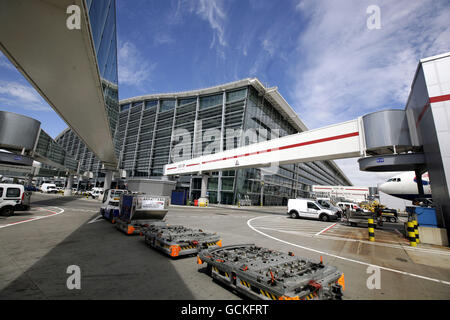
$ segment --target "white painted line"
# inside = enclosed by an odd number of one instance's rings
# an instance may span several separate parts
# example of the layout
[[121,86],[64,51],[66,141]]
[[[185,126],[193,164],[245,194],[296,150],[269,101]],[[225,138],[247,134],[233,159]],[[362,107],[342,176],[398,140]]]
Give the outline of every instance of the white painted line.
[[316,236],[320,235],[320,234],[325,232],[335,226],[336,226],[337,223],[334,224],[325,228],[319,232],[314,235]]
[[339,241],[352,242],[358,242],[370,245],[387,247],[392,248],[406,250],[416,251],[420,251],[426,253],[444,255],[450,255],[450,251],[444,251],[414,247],[409,246],[409,244],[405,245],[376,242],[372,242],[364,240],[357,239],[351,238],[345,238],[336,236],[326,235],[322,235],[316,236],[310,233],[292,230],[285,230],[274,228],[254,226],[255,228],[285,233],[298,235],[306,237],[315,238],[335,240]]
[[58,207],[53,207],[56,208],[62,211],[58,212],[55,212],[41,207],[42,211],[47,211],[52,213],[44,216],[38,216],[25,220],[15,222],[1,226],[0,225],[0,229],[8,227],[13,226],[20,224],[38,220],[48,218],[53,216],[58,215],[64,212],[65,210]]
[[100,215],[98,216],[87,223],[88,224],[94,223],[95,222],[100,221],[101,218],[103,218],[102,215]]
[[266,215],[261,217],[256,217],[248,220],[247,225],[254,231],[262,235],[277,241],[293,246],[309,251],[317,253],[321,255],[325,255],[346,261],[355,263],[367,266],[373,266],[378,268],[384,270],[405,275],[422,279],[440,283],[450,285],[450,282],[414,274],[403,271],[385,267],[372,264],[352,259],[343,257],[326,252],[321,251],[303,246],[302,246],[283,240],[277,238],[264,233],[254,228],[251,224],[252,221],[260,218],[267,217]]

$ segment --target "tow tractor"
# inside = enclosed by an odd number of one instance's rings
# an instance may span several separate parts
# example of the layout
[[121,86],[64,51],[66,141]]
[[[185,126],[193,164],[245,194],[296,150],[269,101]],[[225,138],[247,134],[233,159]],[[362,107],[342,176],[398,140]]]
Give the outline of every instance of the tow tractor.
[[220,248],[211,248],[200,251],[197,258],[198,264],[206,263],[208,274],[214,279],[239,292],[253,299],[268,300],[338,300],[342,299],[345,283],[344,274],[335,267],[324,265],[322,261],[316,262],[297,257],[292,253],[284,253],[256,246],[251,244],[225,246]]
[[380,204],[378,201],[374,200],[375,201],[361,203],[361,207],[364,209],[376,214],[382,218],[380,219],[384,222],[398,223],[398,214],[397,210],[393,209],[390,209],[385,206]]
[[149,246],[162,251],[171,257],[175,257],[196,254],[201,250],[207,248],[218,248],[222,246],[222,242],[219,236],[215,233],[208,233],[200,229],[193,229],[177,225],[165,225],[161,224],[150,224],[143,233],[146,242]]
[[119,214],[120,197],[122,194],[126,194],[130,193],[126,190],[114,189],[109,189],[105,191],[101,207],[100,208],[100,213],[104,218],[108,220],[114,224]]
[[122,194],[120,198],[119,210],[119,214],[115,221],[115,225],[117,229],[122,231],[129,235],[134,234],[142,234],[146,227],[149,227],[151,223],[162,222],[168,210],[169,201],[169,197],[159,196],[154,196],[143,194]]

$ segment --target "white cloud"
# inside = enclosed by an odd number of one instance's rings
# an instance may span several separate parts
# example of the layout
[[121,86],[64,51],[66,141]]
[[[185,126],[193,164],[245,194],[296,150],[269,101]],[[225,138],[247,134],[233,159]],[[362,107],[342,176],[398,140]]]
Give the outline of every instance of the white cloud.
[[15,82],[0,81],[0,102],[6,105],[12,106],[16,106],[19,108],[36,111],[50,111],[52,110],[41,97],[32,87],[23,85],[21,83]]
[[120,45],[118,52],[118,66],[119,84],[126,85],[136,86],[140,86],[149,81],[151,73],[156,68],[156,63],[151,64],[146,61],[139,50],[133,43],[127,41]]
[[4,55],[0,52],[0,67],[5,68],[11,70],[16,70],[15,68]]
[[264,39],[262,42],[262,46],[264,50],[268,53],[270,57],[273,57],[275,52],[275,47],[274,43],[270,40],[268,39]]
[[223,58],[225,58],[224,48],[227,47],[227,42],[225,38],[225,33],[226,15],[223,0],[178,0],[176,8],[172,17],[171,18],[171,23],[175,23],[180,24],[183,20],[183,16],[185,12],[194,13],[203,20],[207,21],[212,30],[213,34],[212,39],[210,44],[210,48],[216,48],[218,54]]
[[[315,128],[352,119],[377,110],[393,108],[404,108],[418,62],[422,58],[446,52],[450,50],[450,27],[448,20],[450,9],[447,1],[426,0],[420,1],[365,1],[358,0],[336,1],[309,1],[301,0],[296,7],[301,21],[307,21],[303,32],[299,35],[296,50],[296,58],[290,61],[292,66],[291,77],[293,85],[290,89],[292,104],[302,119],[309,128]],[[361,172],[356,159],[336,160],[336,162],[355,185],[374,186],[390,177],[394,176],[396,172],[377,173]],[[381,10],[381,29],[368,30],[366,22],[369,16],[366,12],[367,6],[377,3]]]
[[216,37],[218,39],[219,45],[225,47],[227,43],[224,36],[224,24],[226,16],[223,6],[223,0],[200,0],[197,8],[196,13],[203,19],[209,22],[211,28],[213,29],[214,33],[213,42],[212,40],[211,47],[214,47]]
[[[293,74],[294,84],[292,92],[298,112],[307,125],[312,128],[345,120],[382,108],[403,108],[407,98],[414,73],[419,59],[428,56],[448,51],[450,40],[450,29],[448,22],[450,7],[444,5],[446,1],[379,1],[381,10],[381,30],[369,30],[366,25],[368,1],[354,1],[331,1],[300,2],[297,7],[302,15],[308,16],[309,22],[298,40],[298,60],[294,62]],[[392,105],[395,100],[397,104]]]

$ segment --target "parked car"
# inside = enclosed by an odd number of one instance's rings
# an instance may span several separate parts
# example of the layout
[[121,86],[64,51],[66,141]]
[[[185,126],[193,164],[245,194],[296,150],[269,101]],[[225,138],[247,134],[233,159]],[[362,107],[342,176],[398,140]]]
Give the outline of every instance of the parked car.
[[364,210],[356,204],[351,202],[338,202],[337,205],[338,206],[344,211],[347,205],[351,208],[349,209],[358,212],[365,212],[369,213],[371,211],[367,210]]
[[104,189],[102,188],[95,187],[86,193],[89,195],[89,196],[95,199],[96,198],[103,197],[104,191]]
[[25,186],[25,191],[35,192],[40,190],[35,186]]
[[55,184],[49,183],[43,183],[40,188],[41,192],[46,193],[55,193],[55,195],[58,191]]
[[288,205],[287,214],[292,218],[297,218],[302,217],[318,219],[323,221],[339,220],[339,215],[337,211],[324,208],[316,201],[312,199],[288,199]]
[[6,216],[11,216],[16,211],[28,210],[30,207],[30,201],[31,193],[25,191],[24,185],[14,184],[0,184],[0,214]]

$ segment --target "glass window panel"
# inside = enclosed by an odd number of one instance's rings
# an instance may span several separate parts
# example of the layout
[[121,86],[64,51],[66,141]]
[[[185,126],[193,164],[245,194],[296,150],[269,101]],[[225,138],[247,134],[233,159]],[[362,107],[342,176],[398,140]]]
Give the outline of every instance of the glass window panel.
[[141,101],[139,102],[134,102],[132,105],[133,109],[135,107],[142,106],[143,102]]
[[247,91],[246,88],[236,91],[228,92],[226,94],[226,98],[227,102],[230,102],[243,99],[247,96],[246,95]]
[[180,99],[179,102],[179,106],[180,106],[191,103],[196,102],[197,99],[195,98],[188,98],[186,99]]
[[164,99],[166,100],[161,100],[161,104],[160,111],[161,112],[167,111],[173,109],[175,106],[175,99]]
[[157,100],[148,100],[150,101],[146,101],[145,104],[145,109],[149,109],[157,106],[158,102]]
[[200,109],[204,109],[205,108],[222,104],[223,98],[222,94],[220,94],[216,95],[203,97],[200,97]]
[[130,110],[130,104],[124,104],[126,105],[122,105],[121,108],[121,112],[124,111],[128,110],[129,108]]
[[106,0],[104,1],[93,1],[90,7],[89,14],[93,40],[95,45],[96,51],[97,52],[100,45],[102,34],[102,30],[106,20],[108,12],[107,8],[108,8],[111,2]]

